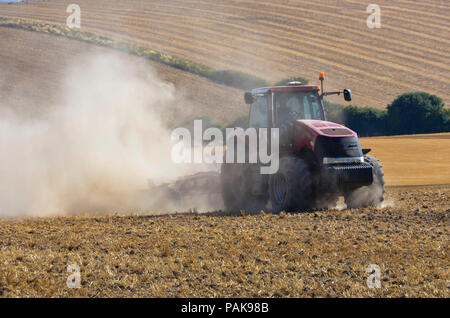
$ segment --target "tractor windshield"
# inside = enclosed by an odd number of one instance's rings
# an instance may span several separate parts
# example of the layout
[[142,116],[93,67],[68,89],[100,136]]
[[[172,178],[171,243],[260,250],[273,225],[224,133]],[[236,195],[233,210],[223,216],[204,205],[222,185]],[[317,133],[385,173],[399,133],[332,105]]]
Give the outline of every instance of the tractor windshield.
[[276,109],[277,125],[281,128],[284,126],[289,125],[296,120],[301,119],[305,119],[324,120],[324,114],[321,101],[317,93],[313,92],[281,92],[276,94],[275,99]]

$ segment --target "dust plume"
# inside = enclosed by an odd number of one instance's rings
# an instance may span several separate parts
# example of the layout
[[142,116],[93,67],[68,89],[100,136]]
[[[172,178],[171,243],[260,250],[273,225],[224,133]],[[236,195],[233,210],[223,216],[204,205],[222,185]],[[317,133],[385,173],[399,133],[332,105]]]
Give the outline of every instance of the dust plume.
[[138,189],[146,189],[148,177],[157,182],[166,181],[187,173],[190,167],[172,164],[170,154],[171,147],[170,132],[165,126],[171,116],[170,110],[178,107],[174,88],[172,84],[161,81],[153,70],[145,63],[132,62],[120,55],[90,54],[78,58],[65,72],[62,96],[57,104],[51,107],[42,116],[30,118],[14,110],[13,105],[0,105],[0,151],[2,158],[0,169],[0,216],[36,216],[60,214],[79,214],[93,212],[115,211],[119,208],[136,208],[133,196],[127,195]]
[[384,179],[383,175],[379,176],[376,172],[374,175],[373,183],[371,185],[365,186],[360,187],[350,192],[345,200],[348,200],[347,204],[347,208],[354,207],[358,208],[361,207],[374,206],[383,209],[383,208],[392,206],[395,204],[392,202],[385,202],[384,200],[385,193],[385,189],[382,183],[384,183]]

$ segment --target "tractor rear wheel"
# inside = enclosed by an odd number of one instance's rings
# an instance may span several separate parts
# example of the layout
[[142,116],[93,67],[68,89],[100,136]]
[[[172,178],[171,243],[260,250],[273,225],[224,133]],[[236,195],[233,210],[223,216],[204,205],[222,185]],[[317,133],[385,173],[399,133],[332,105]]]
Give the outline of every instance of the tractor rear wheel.
[[275,174],[271,175],[269,179],[269,193],[273,211],[277,213],[283,211],[300,211],[309,209],[311,206],[312,186],[311,175],[308,164],[303,159],[295,157],[285,157],[280,159],[279,171]]
[[368,155],[364,157],[364,161],[372,166],[373,172],[373,183],[368,186],[364,186],[351,191],[347,191],[344,195],[345,202],[348,208],[362,208],[370,206],[377,206],[384,201],[385,185],[384,173],[382,169],[382,166],[378,159],[374,156]]

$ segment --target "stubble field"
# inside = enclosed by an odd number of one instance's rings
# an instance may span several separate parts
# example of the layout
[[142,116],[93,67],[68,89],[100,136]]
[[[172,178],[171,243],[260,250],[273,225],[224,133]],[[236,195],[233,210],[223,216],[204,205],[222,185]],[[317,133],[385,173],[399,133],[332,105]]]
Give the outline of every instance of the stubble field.
[[[269,214],[232,216],[219,214],[162,216],[136,215],[113,215],[0,220],[0,295],[4,297],[55,297],[59,296],[102,297],[361,297],[449,297],[448,220],[450,191],[448,186],[388,189],[388,207],[345,210],[329,210],[306,213],[273,215]],[[381,288],[368,289],[366,268],[370,263],[380,266]],[[72,264],[80,266],[81,288],[70,289],[65,283],[70,274],[66,267]]]
[[443,133],[439,134],[408,135],[381,137],[360,138],[361,147],[373,149],[371,153],[381,160],[387,184],[391,186],[408,186],[419,185],[450,184],[450,167],[448,160],[450,153],[450,133]]
[[[348,87],[354,91],[354,103],[361,106],[366,105],[383,108],[400,94],[411,91],[424,91],[436,94],[448,105],[450,101],[450,53],[450,4],[445,1],[432,0],[422,1],[378,1],[381,11],[381,29],[369,29],[365,21],[369,15],[366,11],[368,4],[353,0],[337,1],[314,1],[298,0],[286,2],[280,1],[177,0],[163,1],[133,1],[80,0],[76,2],[81,8],[82,30],[147,46],[220,69],[230,69],[247,72],[269,80],[278,80],[287,76],[303,76],[315,82],[320,71],[324,71],[328,76],[328,89]],[[65,25],[68,14],[65,9],[73,2],[65,0],[8,4],[0,4],[0,17],[18,17]],[[336,97],[334,101],[342,101]]]

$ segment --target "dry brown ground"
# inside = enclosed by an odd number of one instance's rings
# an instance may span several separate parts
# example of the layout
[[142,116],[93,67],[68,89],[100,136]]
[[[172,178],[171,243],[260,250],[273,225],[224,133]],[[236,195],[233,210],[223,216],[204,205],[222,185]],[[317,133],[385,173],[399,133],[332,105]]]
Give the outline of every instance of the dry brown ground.
[[[246,216],[184,215],[152,217],[143,215],[122,216],[116,215],[0,220],[0,295],[5,297],[24,296],[140,297],[254,297],[348,297],[352,296],[377,297],[449,297],[449,244],[448,222],[450,187],[407,188],[390,189],[388,203],[392,205],[383,209],[325,210],[312,213]],[[378,264],[381,269],[381,289],[369,289],[366,285],[368,274],[364,271],[369,264]],[[68,264],[78,264],[81,269],[81,289],[69,289],[66,284]]]
[[175,120],[183,121],[199,115],[208,116],[223,124],[229,123],[239,117],[248,113],[248,108],[243,101],[243,91],[217,84],[199,76],[158,63],[147,61],[142,58],[89,44],[56,36],[39,33],[0,27],[0,105],[7,106],[19,107],[33,114],[40,112],[50,105],[57,104],[61,94],[65,93],[64,80],[66,69],[73,64],[80,55],[99,54],[114,54],[122,57],[139,65],[143,64],[149,68],[153,68],[161,79],[174,84],[176,88],[176,94],[181,103],[174,105],[176,110]]
[[[312,213],[250,216],[188,215],[153,217],[142,215],[114,215],[0,220],[0,295],[5,297],[24,296],[225,296],[301,297],[306,296],[421,296],[449,297],[448,217],[450,189],[448,185],[429,187],[389,188],[389,206],[383,209],[331,210]],[[441,1],[399,1],[394,4],[381,0],[385,27],[376,33],[365,28],[365,8],[357,1],[341,1],[346,9],[337,9],[334,3],[321,1],[316,5],[301,9],[293,8],[307,1],[291,1],[292,8],[281,2],[229,1],[165,1],[157,4],[137,1],[100,1],[81,1],[84,27],[103,34],[131,40],[217,67],[247,70],[264,77],[269,66],[273,78],[294,74],[315,78],[317,70],[325,70],[335,86],[348,86],[354,89],[357,103],[383,106],[400,92],[416,89],[418,85],[449,100],[449,80],[448,27],[450,19],[448,4]],[[51,100],[50,96],[58,89],[64,67],[77,55],[93,49],[90,45],[53,36],[10,29],[0,28],[0,93],[29,108]],[[449,183],[449,134],[362,139],[362,146],[371,148],[383,163],[389,185]],[[192,100],[199,112],[226,121],[242,114],[242,92],[212,83],[200,77],[149,62],[165,80],[172,82]],[[25,17],[64,23],[67,0],[16,5],[0,5],[0,15]],[[381,266],[382,289],[367,289],[365,267],[371,263]],[[74,290],[66,287],[67,265],[77,263],[82,269],[82,288]],[[309,31],[298,32],[299,24]]]
[[[418,1],[404,0],[399,1],[381,0],[376,2],[381,8],[382,29],[369,29],[366,25],[366,8],[368,3],[356,0],[326,1],[295,0],[291,1],[255,0],[168,0],[164,1],[122,0],[78,0],[82,13],[82,29],[145,45],[221,69],[228,68],[249,72],[267,79],[279,79],[286,76],[300,75],[315,81],[320,70],[328,75],[330,89],[348,87],[354,91],[354,104],[384,107],[401,93],[419,90],[437,94],[443,98],[448,106],[450,99],[450,2],[435,0]],[[71,0],[58,0],[13,4],[0,4],[0,16],[19,17],[64,24],[67,17],[66,8]],[[343,101],[336,96],[335,101]]]
[[371,153],[381,160],[387,184],[392,186],[405,185],[442,184],[450,184],[450,165],[448,159],[450,156],[450,133],[445,133],[441,134],[411,135],[384,137],[361,138],[361,147],[373,149]]

